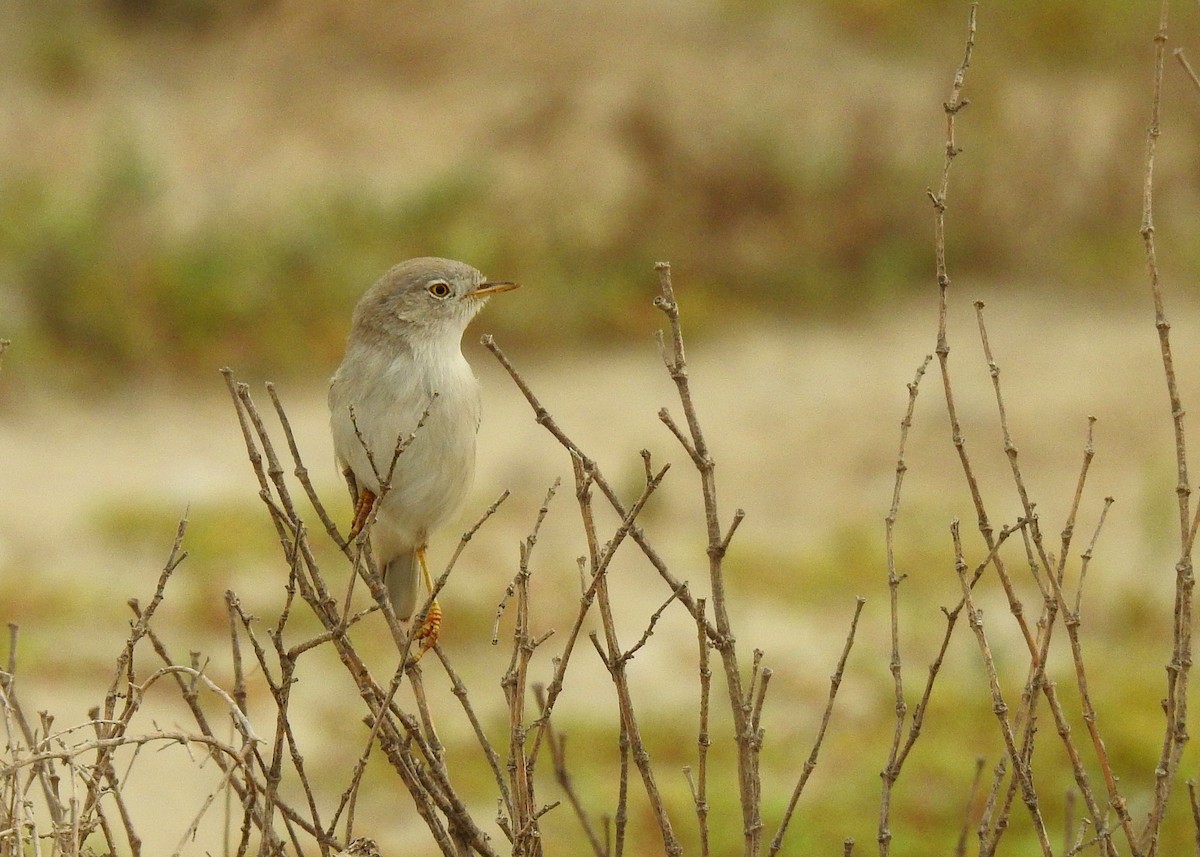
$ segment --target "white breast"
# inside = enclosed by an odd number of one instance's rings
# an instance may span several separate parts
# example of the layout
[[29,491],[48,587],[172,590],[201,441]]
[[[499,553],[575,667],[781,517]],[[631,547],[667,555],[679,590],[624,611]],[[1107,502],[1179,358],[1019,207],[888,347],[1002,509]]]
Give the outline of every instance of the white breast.
[[[370,356],[350,351],[332,381],[329,396],[335,452],[340,462],[352,469],[359,484],[379,494],[381,481],[386,482],[398,441],[416,431],[413,441],[396,459],[390,487],[380,509],[376,532],[400,548],[423,545],[429,532],[452,515],[470,490],[475,465],[475,440],[479,422],[480,398],[478,382],[455,342],[452,349],[423,348],[398,356]],[[371,451],[373,466],[355,430],[355,423]],[[418,431],[417,424],[426,408],[430,410],[423,426]],[[347,372],[347,365],[353,361],[355,372]],[[352,404],[356,420],[349,416]]]

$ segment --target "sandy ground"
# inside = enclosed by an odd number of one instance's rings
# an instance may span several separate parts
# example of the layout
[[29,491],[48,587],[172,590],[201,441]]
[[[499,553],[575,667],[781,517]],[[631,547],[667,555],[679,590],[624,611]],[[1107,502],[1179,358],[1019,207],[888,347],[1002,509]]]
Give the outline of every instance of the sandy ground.
[[[935,306],[839,327],[744,324],[744,329],[691,350],[690,360],[697,403],[716,463],[724,517],[740,506],[748,514],[735,544],[755,556],[817,555],[849,534],[881,552],[884,516],[890,504],[905,386],[935,342]],[[91,526],[106,509],[156,505],[180,516],[188,506],[252,500],[257,489],[222,379],[215,373],[185,392],[132,389],[122,397],[83,406],[51,393],[7,394],[0,429],[0,568],[10,575],[29,567],[75,593],[120,594],[111,609],[119,616],[128,595],[147,596],[174,534],[164,526],[159,555],[129,558]],[[1080,517],[1081,531],[1091,534],[1104,496],[1115,496],[1093,571],[1114,585],[1155,585],[1142,571],[1169,559],[1174,477],[1173,446],[1157,342],[1148,310],[1106,310],[989,296],[989,328],[1021,467],[1049,534],[1058,537],[1079,473],[1088,415],[1096,415],[1095,457]],[[670,555],[694,566],[691,582],[703,592],[703,525],[694,470],[655,415],[663,405],[682,418],[675,394],[648,334],[645,348],[534,359],[523,356],[519,343],[501,343],[557,420],[631,499],[639,489],[643,447],[673,466],[648,526]],[[485,387],[485,405],[475,497],[433,546],[444,553],[464,527],[505,487],[514,492],[486,549],[511,557],[554,478],[570,479],[569,459],[533,419],[531,410],[499,366],[468,334],[468,350]],[[899,543],[941,543],[951,517],[975,521],[950,442],[936,360],[922,384],[909,449]],[[1019,508],[995,415],[994,396],[981,353],[973,309],[963,299],[951,317],[951,367],[967,444],[997,525],[1015,520]],[[327,434],[323,380],[279,386],[306,463],[335,510],[342,501]],[[555,515],[547,526],[542,551],[570,562],[582,551],[573,515]],[[1196,398],[1197,335],[1182,323],[1175,332],[1176,361],[1186,402]],[[848,587],[876,590],[881,568],[847,568]],[[478,588],[482,601],[494,604],[507,576]],[[769,639],[771,604],[754,604],[756,621]],[[260,379],[247,378],[265,408],[269,406]],[[804,581],[797,581],[796,603],[803,604]],[[567,509],[573,501],[566,489],[558,502]]]
[[[748,514],[730,556],[731,567],[753,574],[753,559],[821,556],[849,538],[865,541],[864,557],[880,556],[907,384],[934,343],[935,305],[838,327],[744,323],[725,338],[698,345],[689,354],[697,403],[718,468],[725,520],[739,506]],[[127,627],[124,598],[149,595],[173,533],[161,532],[161,555],[148,557],[143,546],[129,556],[91,526],[105,508],[150,504],[181,513],[189,505],[253,500],[256,487],[222,380],[216,374],[185,392],[138,389],[88,407],[48,392],[6,390],[0,424],[0,569],[5,577],[37,572],[39,592],[61,588],[87,600],[93,622],[49,641],[45,599],[3,605],[33,650],[84,645],[114,658]],[[1138,587],[1169,604],[1173,449],[1157,341],[1148,308],[1094,310],[1043,299],[1021,301],[987,292],[990,339],[1002,371],[1009,421],[1026,479],[1055,543],[1077,479],[1088,415],[1096,415],[1096,456],[1080,518],[1080,532],[1091,535],[1104,495],[1116,498],[1090,574],[1099,599]],[[516,343],[501,343],[546,406],[630,498],[638,491],[642,447],[674,466],[646,530],[699,594],[705,592],[702,523],[695,474],[655,414],[664,405],[681,414],[650,335],[644,348],[533,359]],[[473,344],[469,352],[486,389],[476,493],[461,519],[464,526],[504,487],[514,492],[503,512],[472,547],[444,602],[492,611],[511,572],[488,570],[499,561],[508,569],[552,479],[571,477],[567,457],[532,419],[531,410],[489,354]],[[860,640],[878,654],[886,632],[885,567],[873,561],[869,567],[848,566],[837,599],[827,598],[828,583],[810,598],[804,578],[778,597],[748,581],[730,580],[744,646],[764,647],[774,668],[802,687],[821,687],[836,655],[855,593],[871,597]],[[923,380],[910,444],[899,547],[942,544],[950,517],[961,516],[975,562],[981,557],[950,441],[936,360]],[[952,373],[968,445],[998,525],[1018,514],[971,306],[957,302],[951,320]],[[280,385],[301,450],[325,495],[341,499],[327,435],[323,382]],[[666,711],[689,706],[693,683],[662,682],[662,672],[693,659],[694,638],[682,621],[663,625],[660,656],[639,660],[638,687]],[[537,548],[544,575],[560,575],[547,597],[562,599],[581,548],[570,489],[564,487]],[[1190,307],[1177,308],[1176,356],[1185,403],[1197,401],[1200,348]],[[640,565],[628,555],[616,583],[618,595],[649,592],[623,620],[631,640],[667,591],[632,569]],[[47,676],[28,676],[25,693],[72,722],[86,702]],[[494,669],[484,655],[467,654],[468,672]],[[564,698],[566,708],[586,717],[590,700]],[[461,529],[455,526],[433,548],[444,555]],[[195,806],[196,795],[184,793],[179,807]],[[952,574],[945,569],[908,569],[919,574]],[[252,585],[236,578],[217,587]]]
[[[739,505],[749,513],[740,536],[792,549],[820,541],[839,526],[880,524],[890,501],[899,424],[913,372],[934,344],[935,308],[838,327],[763,325],[747,320],[727,338],[691,348],[693,388],[717,465],[726,515]],[[182,392],[132,388],[122,396],[84,405],[51,393],[6,391],[0,428],[0,483],[7,487],[0,508],[0,567],[36,552],[41,568],[74,569],[97,550],[86,525],[96,509],[119,503],[156,504],[182,512],[188,504],[245,496],[256,487],[221,377],[216,374]],[[1001,367],[1011,429],[1030,488],[1055,526],[1065,512],[1081,459],[1087,414],[1098,417],[1092,499],[1112,494],[1129,513],[1147,501],[1143,493],[1172,483],[1172,445],[1158,347],[1149,310],[1105,310],[996,297],[986,311],[995,356]],[[655,415],[663,405],[682,415],[650,336],[644,348],[623,352],[573,353],[551,360],[523,356],[519,342],[501,344],[564,429],[598,460],[611,478],[637,479],[642,447],[674,465],[675,503],[694,495],[687,461]],[[462,524],[503,488],[537,500],[555,476],[570,477],[566,456],[531,418],[531,410],[498,366],[468,332],[466,347],[484,384],[485,405],[474,503],[461,514]],[[1011,507],[1002,478],[1007,472],[972,307],[963,306],[951,315],[951,366],[968,448],[988,487]],[[906,504],[936,506],[961,481],[950,445],[936,360],[923,382],[910,444]],[[324,489],[337,489],[326,423],[323,379],[279,385],[305,460]],[[1173,334],[1183,394],[1195,389],[1196,335],[1185,322]],[[268,407],[262,379],[244,378]]]

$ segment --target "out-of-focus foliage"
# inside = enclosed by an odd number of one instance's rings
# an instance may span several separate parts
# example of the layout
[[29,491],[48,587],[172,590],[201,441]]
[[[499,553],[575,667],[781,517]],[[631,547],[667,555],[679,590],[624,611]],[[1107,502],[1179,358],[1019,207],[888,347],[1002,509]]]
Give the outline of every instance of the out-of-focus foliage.
[[[647,4],[545,6],[498,3],[468,21],[415,4],[166,3],[149,0],[37,3],[27,0],[0,12],[0,94],[16,108],[0,152],[0,333],[23,340],[23,349],[93,377],[149,371],[173,376],[228,363],[277,371],[335,363],[354,300],[389,264],[411,255],[448,254],[530,286],[488,309],[489,330],[556,347],[644,330],[652,310],[641,298],[654,261],[669,258],[688,289],[696,336],[763,314],[853,314],[908,298],[931,284],[931,215],[925,191],[939,179],[943,126],[940,105],[961,52],[967,3],[851,0],[813,4],[726,4],[686,10]],[[1113,297],[1139,270],[1140,164],[1156,9],[1128,3],[1055,1],[984,8],[951,206],[950,252],[957,274]],[[1171,77],[1160,171],[1160,216],[1176,218],[1159,245],[1167,264],[1195,264],[1200,195],[1192,166],[1200,109],[1177,75]],[[1179,14],[1176,28],[1184,43],[1200,23]]]

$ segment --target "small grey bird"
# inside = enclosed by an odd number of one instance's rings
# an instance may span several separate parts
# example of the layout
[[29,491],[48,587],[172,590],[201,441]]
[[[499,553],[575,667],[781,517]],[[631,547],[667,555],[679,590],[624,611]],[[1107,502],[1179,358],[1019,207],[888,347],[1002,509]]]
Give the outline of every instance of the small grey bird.
[[[352,474],[360,494],[351,536],[361,531],[378,497],[379,507],[370,535],[373,551],[397,617],[406,621],[416,609],[419,577],[429,591],[433,589],[424,554],[430,532],[449,518],[465,498],[473,480],[480,413],[479,383],[461,352],[461,338],[469,322],[492,295],[517,288],[513,282],[488,282],[478,270],[458,261],[427,257],[401,262],[384,274],[364,295],[355,308],[344,359],[331,380],[328,398],[335,454],[344,471]],[[429,415],[412,442],[396,460],[389,491],[379,498],[399,440],[413,432],[428,407]],[[441,614],[435,603],[420,633],[427,649],[437,637]]]

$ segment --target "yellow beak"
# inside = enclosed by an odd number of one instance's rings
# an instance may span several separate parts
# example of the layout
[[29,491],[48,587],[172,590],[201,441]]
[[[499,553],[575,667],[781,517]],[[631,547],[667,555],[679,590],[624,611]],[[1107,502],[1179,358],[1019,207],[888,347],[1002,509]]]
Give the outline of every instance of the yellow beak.
[[496,294],[513,290],[519,287],[519,284],[512,282],[502,281],[500,282],[484,282],[472,290],[468,294],[469,297],[487,297]]

